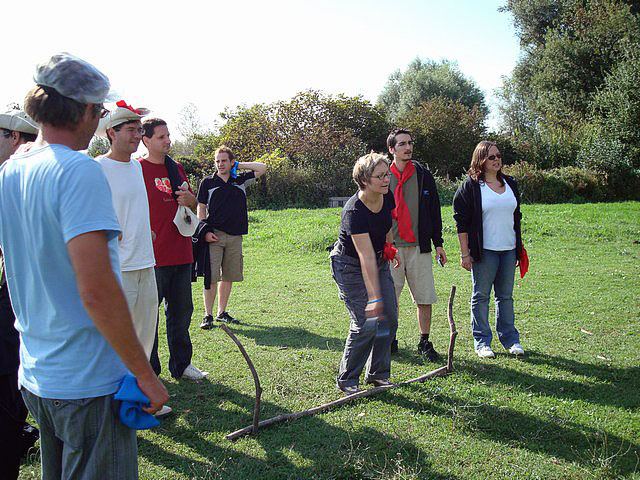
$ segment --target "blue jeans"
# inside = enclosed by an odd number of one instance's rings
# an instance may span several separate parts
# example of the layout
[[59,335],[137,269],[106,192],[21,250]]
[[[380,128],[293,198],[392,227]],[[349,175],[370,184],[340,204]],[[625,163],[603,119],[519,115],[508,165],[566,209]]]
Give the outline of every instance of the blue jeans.
[[[169,370],[172,377],[177,378],[181,377],[186,367],[191,363],[192,353],[192,345],[189,333],[189,328],[193,311],[191,283],[191,263],[182,265],[155,267],[156,282],[158,291],[158,303],[164,301],[166,320],[166,328],[169,353]],[[150,362],[156,374],[160,375],[161,369],[158,353],[158,322],[156,322],[156,329],[154,345],[151,353]]]
[[[351,320],[337,379],[338,387],[358,386],[361,373],[366,364],[367,369],[365,381],[389,379],[391,371],[391,358],[390,347],[398,326],[397,305],[394,286],[389,267],[389,261],[378,262],[379,279],[385,314],[379,325],[366,319],[365,312],[368,298],[359,260],[345,255],[331,255],[332,275],[338,287],[340,298],[344,301],[350,316]],[[386,335],[376,335],[378,328],[385,331]]]
[[38,423],[40,431],[41,472],[43,480],[75,479],[86,480],[101,478],[108,479],[138,479],[136,430],[126,427],[119,419],[112,395],[74,400],[64,400],[41,398],[23,388],[21,392],[29,410]]
[[475,351],[484,346],[491,346],[492,334],[488,321],[490,292],[493,285],[495,295],[496,329],[500,342],[505,348],[509,348],[514,344],[519,342],[519,333],[514,324],[513,292],[516,261],[515,249],[507,251],[495,251],[483,249],[481,261],[472,263],[472,272],[473,290],[471,300],[471,324]]

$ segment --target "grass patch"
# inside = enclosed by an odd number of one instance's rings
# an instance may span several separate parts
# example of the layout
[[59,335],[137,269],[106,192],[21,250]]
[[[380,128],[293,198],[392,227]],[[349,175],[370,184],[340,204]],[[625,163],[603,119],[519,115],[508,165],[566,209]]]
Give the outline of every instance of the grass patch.
[[[235,345],[221,330],[203,331],[198,328],[202,315],[201,282],[194,285],[195,308],[191,330],[195,365],[211,372],[206,382],[173,381],[168,375],[166,342],[161,342],[162,376],[170,392],[175,415],[164,420],[159,428],[138,434],[141,479],[479,479],[494,478],[595,479],[622,478],[640,479],[640,228],[640,203],[613,204],[551,205],[523,205],[523,235],[531,261],[530,273],[515,286],[516,321],[527,355],[523,360],[509,357],[495,340],[496,360],[477,359],[469,329],[470,275],[457,265],[459,253],[450,207],[443,208],[445,247],[451,261],[444,269],[435,267],[436,289],[441,301],[435,306],[432,339],[437,349],[445,353],[448,340],[446,302],[451,284],[459,287],[453,311],[459,330],[453,375],[393,390],[319,415],[276,426],[231,444],[223,435],[251,423],[254,398],[252,377]],[[338,229],[340,209],[292,210],[250,212],[250,233],[245,239],[245,281],[234,286],[229,311],[244,323],[233,328],[254,361],[264,388],[262,418],[306,409],[336,398],[335,378],[349,319],[330,275],[325,247],[334,242]],[[406,380],[436,368],[415,354],[418,337],[414,308],[406,291],[400,303],[399,355],[393,357],[392,379]],[[21,478],[39,478],[39,460],[32,456],[22,468]]]

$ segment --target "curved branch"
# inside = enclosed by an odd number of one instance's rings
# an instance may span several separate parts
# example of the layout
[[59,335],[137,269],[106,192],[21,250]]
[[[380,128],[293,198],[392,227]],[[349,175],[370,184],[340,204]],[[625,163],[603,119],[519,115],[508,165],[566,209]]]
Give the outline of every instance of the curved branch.
[[[455,323],[453,319],[453,302],[456,290],[456,286],[452,286],[449,301],[448,313],[450,333],[450,340],[448,352],[448,364],[418,377],[398,383],[368,389],[346,396],[325,404],[304,411],[279,415],[257,423],[254,415],[254,424],[231,433],[224,438],[232,441],[250,433],[255,433],[259,428],[263,428],[271,425],[320,413],[324,411],[350,402],[356,399],[370,396],[388,390],[416,382],[421,382],[430,378],[447,375],[453,371],[453,352],[457,333]],[[249,363],[248,357],[245,357]]]
[[220,328],[235,342],[246,361],[253,376],[256,392],[256,398],[252,426],[248,427],[250,431],[246,433],[257,433],[259,422],[261,398],[262,389],[260,383],[257,372],[248,354],[238,339],[225,324],[221,324]]
[[454,284],[451,289],[448,306],[448,319],[450,331],[450,339],[448,351],[448,355],[447,368],[448,372],[453,371],[453,353],[455,345],[455,341],[457,334],[456,326],[453,317],[453,304],[456,291],[456,287]]

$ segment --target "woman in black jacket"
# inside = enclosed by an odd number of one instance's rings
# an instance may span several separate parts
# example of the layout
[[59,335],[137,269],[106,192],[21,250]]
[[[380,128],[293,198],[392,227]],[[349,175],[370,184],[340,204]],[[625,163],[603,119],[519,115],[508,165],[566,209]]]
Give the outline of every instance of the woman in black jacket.
[[520,342],[519,333],[514,324],[513,291],[515,271],[522,247],[520,221],[520,196],[514,179],[502,173],[501,155],[496,143],[482,140],[474,150],[467,178],[458,189],[453,200],[454,213],[461,250],[461,266],[472,273],[473,290],[471,301],[471,320],[475,351],[481,358],[494,358],[496,354],[491,350],[492,333],[488,323],[489,299],[492,285],[494,289],[496,310],[496,330],[501,343],[511,354],[524,355],[524,350]]

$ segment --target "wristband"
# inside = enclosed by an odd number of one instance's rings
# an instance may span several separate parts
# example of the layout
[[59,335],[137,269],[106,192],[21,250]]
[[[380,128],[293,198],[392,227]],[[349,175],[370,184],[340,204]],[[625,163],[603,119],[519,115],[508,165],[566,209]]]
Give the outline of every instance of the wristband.
[[377,298],[377,299],[370,301],[367,302],[367,304],[370,304],[377,303],[382,301],[382,298]]
[[469,254],[471,253],[468,253],[464,255],[461,255],[461,258],[465,258],[471,255]]

